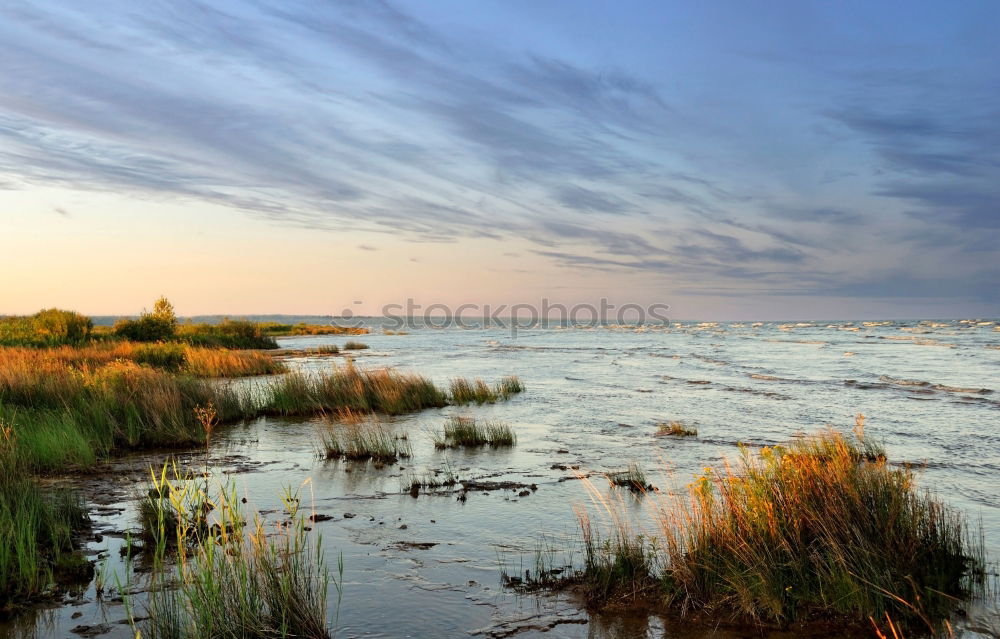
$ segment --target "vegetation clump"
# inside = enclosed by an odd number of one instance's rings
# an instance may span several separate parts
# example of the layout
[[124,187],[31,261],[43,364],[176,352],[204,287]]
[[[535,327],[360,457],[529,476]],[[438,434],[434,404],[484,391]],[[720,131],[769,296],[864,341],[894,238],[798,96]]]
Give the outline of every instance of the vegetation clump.
[[644,493],[649,490],[652,490],[652,486],[648,483],[644,472],[637,462],[632,462],[626,470],[609,472],[605,475],[612,486],[624,487],[634,492]]
[[495,420],[482,421],[467,417],[453,416],[445,424],[443,433],[435,436],[435,447],[439,449],[462,447],[490,446],[495,447],[510,447],[516,444],[516,435],[508,424]]
[[121,319],[116,322],[113,329],[114,334],[121,338],[138,342],[150,342],[169,341],[175,338],[177,331],[177,319],[172,305],[164,296],[155,301],[153,312],[143,312],[137,319]]
[[602,604],[619,598],[659,601],[679,611],[706,611],[745,621],[778,625],[820,617],[864,621],[889,615],[905,624],[927,624],[933,628],[946,619],[957,603],[981,592],[985,581],[982,542],[971,536],[962,517],[931,495],[917,490],[911,470],[887,465],[884,456],[872,455],[873,446],[830,431],[785,446],[765,447],[756,455],[744,447],[739,464],[719,470],[709,469],[690,486],[690,500],[679,499],[660,509],[652,536],[630,533],[622,517],[615,517],[615,532],[608,541],[596,535],[585,513],[581,516],[588,558],[583,573],[593,603]]
[[411,457],[411,448],[407,437],[393,434],[379,424],[354,424],[340,425],[328,422],[322,435],[322,440],[326,458],[362,461],[371,460],[377,464],[393,464],[401,458]]
[[[327,595],[331,577],[326,569],[320,540],[310,540],[304,518],[299,513],[299,497],[287,489],[283,498],[286,521],[269,525],[258,513],[250,521],[232,487],[223,487],[212,502],[214,506],[210,522],[201,515],[202,503],[189,500],[187,482],[166,482],[164,472],[151,490],[159,491],[164,501],[176,505],[176,528],[173,533],[160,536],[157,541],[154,583],[146,604],[146,616],[132,622],[135,635],[157,639],[175,638],[222,639],[233,637],[300,637],[312,639],[326,639],[331,636],[327,620]],[[175,559],[170,568],[163,560],[167,538],[175,543]],[[189,521],[206,521],[204,526],[188,526]],[[333,581],[339,592],[340,582]]]
[[245,320],[233,320],[227,318],[216,324],[198,323],[185,323],[178,326],[176,335],[178,339],[197,346],[234,349],[277,349],[278,345],[274,337],[265,330],[260,324]]
[[52,308],[40,311],[32,316],[14,316],[0,317],[0,345],[15,346],[46,347],[69,344],[81,344],[90,339],[93,329],[93,322],[89,318],[72,311]]
[[444,472],[436,470],[431,474],[420,477],[411,474],[408,481],[403,482],[403,491],[409,493],[414,498],[418,497],[421,491],[432,492],[442,488],[448,488],[456,486],[459,480],[449,466]]
[[403,373],[390,369],[363,370],[348,362],[345,366],[335,367],[332,371],[315,374],[294,372],[268,383],[265,388],[266,401],[261,410],[265,413],[287,415],[312,414],[345,410],[365,413],[374,412],[396,415],[433,407],[441,407],[447,404],[447,398],[430,380],[415,374]]
[[516,376],[507,376],[492,386],[489,385],[481,379],[470,380],[463,378],[453,379],[450,384],[450,394],[451,402],[457,405],[493,403],[501,399],[507,399],[514,394],[522,392],[525,388]]
[[265,334],[273,337],[290,336],[344,335],[359,335],[369,333],[368,329],[359,327],[345,327],[332,324],[317,325],[301,323],[293,324],[284,324],[276,322],[263,322],[258,325]]
[[342,348],[345,350],[364,350],[370,348],[367,344],[355,341],[347,341]]
[[45,349],[8,347],[0,347],[0,366],[21,367],[25,365],[46,367],[56,365],[84,372],[90,372],[109,365],[130,362],[170,372],[182,373],[198,377],[240,377],[281,373],[287,367],[267,354],[253,351],[236,351],[188,346],[180,343],[138,343],[126,341],[111,342],[97,342],[82,346],[59,346]]
[[9,614],[20,604],[32,598],[52,591],[62,579],[77,577],[81,572],[88,577],[92,567],[74,548],[73,534],[87,528],[88,522],[86,512],[79,500],[72,493],[43,491],[29,475],[16,454],[16,435],[12,427],[0,418],[0,466],[5,474],[0,484],[0,618]]
[[200,444],[205,441],[206,434],[194,411],[195,407],[214,405],[222,421],[229,422],[254,415],[258,409],[234,387],[211,384],[202,380],[119,360],[98,368],[68,366],[58,360],[27,357],[14,357],[3,360],[0,369],[0,415],[16,435],[13,454],[28,472],[47,472],[77,466],[87,466],[119,449]]
[[657,424],[657,436],[675,436],[680,437],[697,436],[698,432],[696,428],[689,427],[678,421],[671,420],[669,422]]

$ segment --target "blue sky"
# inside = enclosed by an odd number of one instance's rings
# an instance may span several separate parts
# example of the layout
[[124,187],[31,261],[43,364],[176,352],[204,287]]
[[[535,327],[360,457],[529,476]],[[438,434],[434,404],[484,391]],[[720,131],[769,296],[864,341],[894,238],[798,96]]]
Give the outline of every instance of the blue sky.
[[709,318],[1000,315],[1000,41],[997,3],[743,2],[437,2],[62,2],[0,3],[0,269],[17,275],[0,284],[0,312],[26,312],[56,304],[88,312],[131,312],[163,292],[184,312],[335,312],[356,298],[367,313],[409,295],[428,303],[513,303],[549,297],[565,303],[612,297],[619,303],[670,303],[676,316]]

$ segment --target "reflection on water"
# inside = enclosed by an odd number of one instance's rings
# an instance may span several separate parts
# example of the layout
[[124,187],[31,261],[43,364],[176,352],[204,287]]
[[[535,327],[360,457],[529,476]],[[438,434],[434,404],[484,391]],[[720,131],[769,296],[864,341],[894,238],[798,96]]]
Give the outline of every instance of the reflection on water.
[[[921,464],[920,482],[983,522],[989,553],[1000,557],[1000,499],[995,488],[1000,472],[1000,370],[1000,335],[992,323],[938,322],[747,324],[686,324],[668,331],[625,327],[578,330],[563,327],[519,332],[516,341],[498,330],[415,330],[406,335],[371,334],[364,339],[372,348],[356,355],[361,366],[398,366],[425,374],[443,384],[456,375],[492,380],[517,373],[528,390],[510,401],[481,407],[451,407],[383,421],[395,432],[408,434],[415,455],[394,467],[320,460],[316,420],[262,419],[227,430],[214,441],[210,462],[217,475],[232,481],[253,506],[265,512],[279,510],[278,494],[286,485],[300,486],[306,507],[331,519],[314,524],[332,565],[343,552],[345,591],[339,615],[339,636],[628,637],[738,637],[696,624],[650,616],[589,615],[566,597],[517,596],[500,588],[500,566],[532,566],[542,536],[560,557],[579,558],[573,505],[588,501],[573,466],[585,472],[621,469],[636,460],[661,489],[680,488],[696,473],[734,453],[736,443],[774,444],[830,424],[848,431],[858,411],[868,416],[868,434],[884,440],[893,461]],[[120,460],[105,475],[72,479],[91,499],[98,539],[88,544],[94,560],[104,565],[108,584],[129,574],[118,553],[136,519],[131,499],[143,481],[146,467],[163,463],[162,453]],[[100,599],[94,585],[63,607],[28,614],[0,630],[12,636],[63,637],[96,632],[109,637],[131,636],[118,589],[112,586]],[[435,451],[431,436],[451,414],[501,419],[515,428],[519,442],[515,450]],[[436,473],[537,485],[537,491],[498,488],[470,491],[463,502],[447,488],[414,498],[401,490],[411,477]],[[698,438],[655,437],[656,424],[672,419],[698,429]],[[282,347],[298,349],[345,341],[331,336],[281,339]],[[295,366],[318,370],[342,359],[315,356],[292,359]],[[643,500],[626,498],[637,527],[644,524]],[[190,453],[180,461],[200,467],[205,453]],[[840,636],[790,631],[773,637]],[[131,577],[131,590],[141,591],[144,576]],[[136,614],[142,614],[142,592],[135,592]]]

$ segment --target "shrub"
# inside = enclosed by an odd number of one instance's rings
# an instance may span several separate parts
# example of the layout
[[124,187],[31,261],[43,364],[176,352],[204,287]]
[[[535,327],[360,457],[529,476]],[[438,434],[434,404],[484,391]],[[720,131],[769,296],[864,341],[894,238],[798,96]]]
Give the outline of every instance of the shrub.
[[174,339],[176,332],[176,325],[162,317],[158,317],[145,313],[136,319],[121,319],[115,322],[113,333],[120,338],[138,342],[149,342],[168,341]]

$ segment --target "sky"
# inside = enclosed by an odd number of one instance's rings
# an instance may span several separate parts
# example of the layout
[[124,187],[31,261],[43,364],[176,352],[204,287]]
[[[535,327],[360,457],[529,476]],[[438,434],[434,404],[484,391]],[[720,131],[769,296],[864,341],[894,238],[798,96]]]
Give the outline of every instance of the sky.
[[995,2],[621,1],[336,1],[0,2],[0,313],[29,313],[51,305],[93,314],[135,313],[165,294],[181,313],[379,314],[384,305],[559,303],[669,304],[676,318],[728,319],[996,317],[1000,312],[1000,4]]

